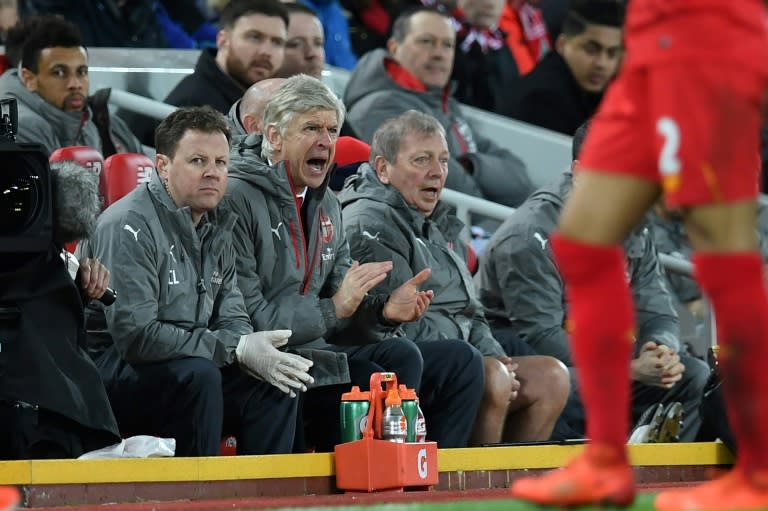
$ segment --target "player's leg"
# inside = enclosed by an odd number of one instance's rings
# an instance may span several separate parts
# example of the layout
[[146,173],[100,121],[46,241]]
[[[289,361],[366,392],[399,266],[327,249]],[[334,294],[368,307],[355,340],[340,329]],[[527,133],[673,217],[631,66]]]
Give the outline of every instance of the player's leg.
[[[600,503],[627,505],[634,499],[633,476],[625,454],[625,443],[629,431],[630,361],[633,347],[633,306],[625,271],[626,263],[621,243],[658,196],[659,189],[652,173],[654,169],[650,129],[643,116],[634,115],[643,110],[639,105],[629,113],[620,107],[642,98],[644,81],[643,72],[624,73],[612,87],[598,116],[592,121],[583,153],[584,169],[576,173],[573,189],[560,219],[559,232],[551,239],[554,255],[565,283],[571,341],[575,364],[579,369],[580,391],[587,415],[587,435],[591,440],[583,454],[563,470],[552,472],[542,478],[517,481],[510,489],[512,496],[545,504],[572,506]],[[646,143],[638,133],[647,135]]]
[[[768,358],[768,300],[764,283],[762,259],[757,249],[755,198],[757,190],[760,105],[765,85],[763,77],[753,71],[735,68],[710,70],[706,64],[696,71],[702,85],[698,93],[709,91],[709,116],[704,119],[708,138],[695,141],[700,153],[698,165],[682,171],[680,188],[666,195],[670,206],[680,206],[691,244],[695,250],[693,260],[697,279],[714,310],[720,347],[719,358],[728,415],[739,449],[735,470],[725,478],[687,491],[666,492],[657,497],[656,506],[663,511],[730,509],[735,510],[768,509],[768,375],[762,366]],[[683,154],[683,159],[690,161],[691,157]]]

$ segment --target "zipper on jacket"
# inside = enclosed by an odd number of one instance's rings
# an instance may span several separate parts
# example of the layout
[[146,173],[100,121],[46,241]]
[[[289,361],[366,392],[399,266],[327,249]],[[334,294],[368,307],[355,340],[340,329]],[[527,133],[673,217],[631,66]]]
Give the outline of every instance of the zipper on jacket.
[[[302,294],[307,294],[314,272],[317,263],[319,248],[319,241],[322,237],[321,226],[318,225],[315,232],[320,232],[316,237],[313,249],[313,254],[311,260],[311,265],[308,266],[308,270],[305,274],[304,285],[303,283]],[[322,224],[321,223],[322,213],[322,208],[318,206],[317,224]]]
[[200,239],[200,251],[196,263],[198,274],[198,280],[196,284],[196,288],[198,295],[195,322],[197,322],[201,316],[204,301],[207,290],[204,277],[203,260],[203,243]]
[[293,221],[290,221],[288,225],[290,230],[291,238],[294,249],[296,264],[296,268],[299,269],[300,267],[300,249],[298,243],[297,236],[295,232],[295,225]]
[[[299,236],[302,242],[304,249],[304,264],[305,269],[302,289],[301,294],[306,294],[307,284],[311,275],[308,271],[309,264],[308,251],[308,241],[304,234],[303,222],[300,210],[297,203],[295,187],[293,181],[289,168],[289,162],[285,161],[285,169],[291,193],[291,198],[296,212],[297,212]],[[297,264],[298,269],[300,266],[300,250],[297,243],[297,237],[294,233],[294,227],[293,222],[289,222],[291,228]]]

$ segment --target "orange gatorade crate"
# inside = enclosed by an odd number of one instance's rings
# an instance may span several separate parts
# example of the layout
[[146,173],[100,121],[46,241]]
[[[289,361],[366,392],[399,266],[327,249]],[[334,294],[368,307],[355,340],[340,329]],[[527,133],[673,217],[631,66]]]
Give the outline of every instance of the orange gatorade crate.
[[[337,487],[348,492],[402,491],[407,490],[427,489],[438,483],[437,444],[432,442],[399,443],[375,438],[381,434],[381,422],[385,397],[391,389],[398,389],[397,379],[394,373],[373,373],[370,382],[370,402],[366,427],[362,439],[337,445],[335,449],[335,466]],[[386,389],[382,389],[382,384],[386,384]]]

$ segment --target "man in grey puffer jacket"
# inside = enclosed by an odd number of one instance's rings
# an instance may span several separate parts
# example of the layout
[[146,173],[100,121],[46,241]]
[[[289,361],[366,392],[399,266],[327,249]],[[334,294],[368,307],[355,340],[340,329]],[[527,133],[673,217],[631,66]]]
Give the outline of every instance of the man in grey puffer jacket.
[[348,179],[339,197],[343,205],[344,223],[352,253],[360,262],[391,260],[396,264],[382,285],[386,289],[394,289],[426,268],[433,269],[427,284],[435,293],[428,311],[416,321],[403,325],[406,335],[422,349],[430,349],[434,344],[457,342],[478,351],[483,357],[485,386],[471,441],[475,444],[497,443],[501,441],[527,442],[548,440],[568,395],[568,374],[564,366],[552,357],[538,356],[518,339],[504,339],[505,348],[494,337],[485,318],[464,258],[467,246],[458,238],[463,225],[439,199],[445,183],[449,156],[443,128],[433,116],[411,110],[386,122],[375,132],[370,162],[361,165],[357,173]]
[[[312,381],[308,373],[311,362],[276,349],[287,341],[290,331],[253,332],[237,284],[232,236],[235,215],[218,206],[226,188],[229,151],[229,131],[224,116],[209,107],[186,107],[172,113],[157,127],[157,170],[149,183],[143,184],[105,210],[92,237],[78,246],[79,253],[101,259],[112,272],[112,282],[119,295],[113,305],[104,309],[107,329],[103,352],[95,357],[123,435],[142,434],[176,438],[177,456],[217,456],[222,434],[236,434],[240,454],[271,454],[292,452],[299,399],[294,398]],[[92,336],[91,345],[100,341]]]
[[[537,191],[500,226],[485,247],[477,276],[480,299],[485,307],[488,320],[496,332],[512,330],[531,346],[537,353],[550,355],[559,359],[575,373],[568,332],[566,327],[567,305],[563,280],[553,258],[549,242],[550,235],[555,229],[564,204],[574,185],[572,173],[568,170],[555,182]],[[651,232],[647,225],[641,225],[625,240],[624,247],[627,257],[627,276],[633,293],[638,327],[631,369],[632,387],[632,413],[635,421],[652,404],[681,402],[684,410],[684,420],[680,438],[685,441],[694,441],[701,423],[698,410],[709,370],[706,363],[682,352],[679,340],[679,326],[671,295],[664,282]],[[579,399],[571,399],[566,409],[572,428],[583,432],[583,411]],[[573,152],[575,161],[586,131],[586,124],[574,135]]]
[[[418,390],[432,383],[423,379],[435,362],[452,366],[456,375],[467,374],[481,361],[470,352],[457,361],[446,353],[423,356],[410,340],[398,336],[400,323],[418,318],[425,311],[433,293],[417,289],[430,272],[424,271],[388,294],[382,294],[375,288],[392,268],[392,262],[361,264],[352,261],[342,223],[339,202],[328,187],[336,140],[345,116],[342,103],[322,82],[306,75],[291,76],[272,96],[263,116],[262,160],[254,151],[253,134],[233,149],[227,202],[238,215],[234,238],[238,261],[238,281],[254,329],[291,328],[290,349],[313,361],[314,384],[304,398],[303,411],[310,443],[319,450],[332,449],[339,436],[338,411],[340,395],[354,384],[367,388],[371,372],[395,371],[399,382]],[[444,447],[465,447],[471,423],[454,416],[451,421],[431,420],[430,411],[442,408],[423,400],[429,436]],[[459,383],[447,380],[445,390],[435,382],[429,390],[450,397],[450,389],[471,394],[468,399],[455,400],[472,406],[473,385],[457,389]]]
[[[22,44],[21,50],[12,47],[11,54],[21,56],[20,70],[13,68],[6,71],[0,79],[0,94],[4,98],[15,98],[18,103],[18,125],[17,142],[41,144],[47,155],[62,147],[78,145],[90,146],[99,151],[105,158],[119,152],[142,152],[142,145],[123,121],[109,112],[107,102],[110,90],[104,89],[89,98],[89,86],[87,52],[77,27],[64,19],[52,16],[40,16],[21,21],[12,31],[11,44]],[[21,37],[13,31],[24,32]]]

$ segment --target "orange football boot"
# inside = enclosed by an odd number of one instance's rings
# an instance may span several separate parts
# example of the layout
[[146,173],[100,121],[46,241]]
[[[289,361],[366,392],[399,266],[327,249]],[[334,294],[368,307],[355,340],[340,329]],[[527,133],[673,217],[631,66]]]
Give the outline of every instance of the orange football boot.
[[8,486],[0,486],[0,511],[14,511],[20,503],[20,493],[16,487]]
[[732,470],[724,476],[696,487],[686,489],[670,490],[659,493],[655,500],[655,507],[657,511],[745,511],[768,510],[768,472],[746,476],[742,470],[737,468]]
[[635,496],[634,474],[627,461],[623,452],[617,452],[616,448],[590,444],[583,453],[561,469],[552,471],[540,477],[529,477],[514,481],[509,490],[512,497],[542,505],[569,507],[588,505],[604,505],[627,506],[633,503]]

